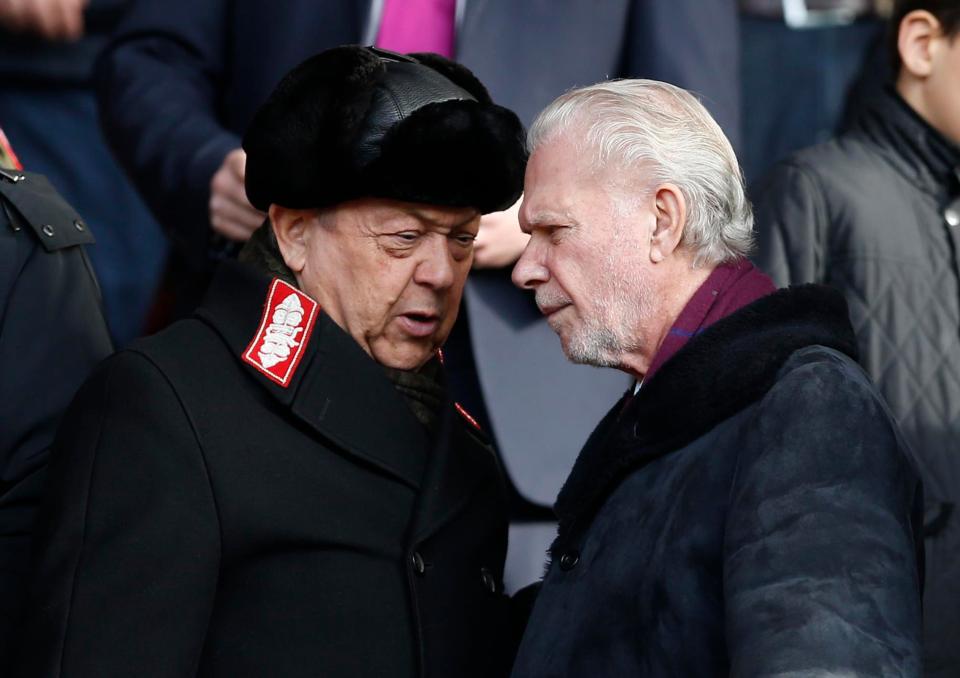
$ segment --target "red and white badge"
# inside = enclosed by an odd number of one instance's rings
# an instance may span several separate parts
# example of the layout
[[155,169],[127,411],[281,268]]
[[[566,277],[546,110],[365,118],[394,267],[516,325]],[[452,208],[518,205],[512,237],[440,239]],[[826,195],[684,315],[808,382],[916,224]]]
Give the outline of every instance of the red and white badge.
[[274,278],[265,303],[263,316],[258,331],[241,358],[271,380],[285,388],[289,386],[311,335],[319,309],[317,302],[282,280]]

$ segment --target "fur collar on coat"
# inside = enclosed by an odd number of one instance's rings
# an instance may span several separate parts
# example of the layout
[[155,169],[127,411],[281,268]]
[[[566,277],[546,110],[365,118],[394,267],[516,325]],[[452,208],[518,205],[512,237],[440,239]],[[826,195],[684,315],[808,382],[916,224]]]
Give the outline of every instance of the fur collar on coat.
[[631,472],[655,458],[682,448],[762,397],[776,382],[779,370],[794,352],[815,344],[838,350],[856,360],[859,353],[843,295],[829,287],[809,284],[782,289],[756,301],[712,325],[693,338],[643,386],[622,414],[627,395],[611,409],[588,440],[558,497],[555,509],[559,519],[559,538],[552,551],[580,526],[585,526],[616,486]]

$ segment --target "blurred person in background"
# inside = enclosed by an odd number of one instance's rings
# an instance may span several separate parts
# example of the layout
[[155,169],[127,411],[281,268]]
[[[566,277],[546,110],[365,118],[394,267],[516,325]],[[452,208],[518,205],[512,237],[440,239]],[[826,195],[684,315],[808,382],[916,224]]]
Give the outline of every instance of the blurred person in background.
[[[736,6],[733,0],[630,0],[530,2],[475,0],[289,0],[279,3],[262,0],[142,0],[133,7],[99,65],[100,110],[110,144],[175,242],[181,263],[171,282],[183,312],[195,304],[213,261],[230,256],[266,218],[250,203],[244,191],[245,155],[238,136],[282,73],[314,51],[339,44],[361,42],[401,52],[431,51],[455,58],[474,70],[496,99],[527,122],[554,97],[570,87],[616,76],[643,76],[664,79],[699,92],[733,138],[739,127]],[[539,577],[553,527],[551,505],[577,451],[610,397],[628,386],[623,376],[569,365],[557,354],[541,347],[553,337],[532,303],[510,284],[508,270],[527,240],[517,224],[516,207],[484,218],[477,243],[476,269],[465,291],[465,307],[445,349],[453,390],[496,441],[508,474],[515,533],[508,561],[507,587],[511,589]]]
[[30,557],[34,518],[43,491],[48,455],[63,411],[95,365],[113,350],[102,312],[100,292],[84,248],[95,241],[87,223],[68,205],[43,176],[22,171],[16,156],[0,129],[0,575],[0,673],[6,674],[17,637],[30,571]]
[[25,168],[44,175],[97,231],[97,244],[88,251],[101,285],[108,324],[116,344],[123,345],[141,333],[168,249],[163,233],[108,149],[98,125],[92,82],[95,59],[131,0],[0,0],[0,119]]
[[876,381],[919,460],[925,495],[926,587],[924,601],[925,665],[927,677],[942,678],[960,675],[960,517],[955,510],[960,493],[960,177],[960,4],[957,0],[898,0],[893,14],[890,53],[896,64],[896,81],[862,113],[848,132],[824,144],[801,151],[776,167],[755,191],[759,251],[755,260],[781,285],[814,281],[830,284],[845,293],[865,368]]
[[738,0],[741,16],[740,22],[743,144],[740,158],[749,185],[766,174],[774,164],[796,150],[829,139],[849,122],[864,101],[876,95],[889,71],[888,59],[883,42],[884,17],[889,16],[891,0]]

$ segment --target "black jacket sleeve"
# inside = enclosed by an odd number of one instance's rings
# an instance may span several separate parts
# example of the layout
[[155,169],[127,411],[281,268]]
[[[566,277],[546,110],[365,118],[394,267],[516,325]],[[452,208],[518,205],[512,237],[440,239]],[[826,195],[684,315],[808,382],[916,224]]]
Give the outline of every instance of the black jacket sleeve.
[[150,0],[134,3],[99,62],[96,77],[102,127],[112,149],[160,221],[194,264],[202,265],[210,232],[208,205],[212,177],[230,151],[240,147],[240,138],[225,128],[218,113],[226,56],[229,0]]
[[733,676],[921,676],[920,575],[918,561],[920,487],[885,406],[858,367],[838,357],[803,364],[789,372],[759,404],[754,427],[744,439],[726,521],[724,557],[724,581],[728,646]]
[[[3,192],[13,186],[0,178],[0,374],[0,571],[0,667],[5,667],[14,638],[29,568],[31,532],[42,491],[48,454],[64,410],[92,369],[113,350],[101,309],[99,289],[81,242],[93,240],[74,229],[75,212],[53,194],[53,189],[39,175],[21,175],[28,177],[16,187],[24,189],[18,203],[34,217],[42,211],[44,219],[31,224]],[[53,222],[70,237],[58,239],[43,235],[42,228]]]
[[757,251],[753,262],[771,277],[778,286],[811,282],[826,283],[827,226],[829,219],[823,193],[816,177],[807,167],[791,160],[778,164],[751,192],[755,203],[755,229],[757,236]]
[[110,358],[83,387],[65,417],[51,457],[46,500],[37,529],[38,555],[17,676],[35,678],[59,676],[195,676],[216,591],[220,554],[219,522],[209,479],[194,430],[178,398],[161,372],[142,355],[127,351]]

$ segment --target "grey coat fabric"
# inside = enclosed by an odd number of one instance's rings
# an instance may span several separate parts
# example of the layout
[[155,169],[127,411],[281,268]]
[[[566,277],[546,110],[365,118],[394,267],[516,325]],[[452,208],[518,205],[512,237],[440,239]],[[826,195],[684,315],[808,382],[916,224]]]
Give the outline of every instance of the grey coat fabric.
[[630,403],[619,402],[597,428],[581,454],[557,502],[560,526],[551,564],[529,622],[512,675],[516,678],[719,676],[814,676],[913,677],[921,675],[919,549],[920,487],[896,427],[876,389],[851,357],[857,353],[842,297],[826,288],[806,286],[773,293],[714,324],[695,337],[658,371]]
[[924,611],[926,666],[929,676],[957,676],[960,665],[960,521],[952,512],[960,492],[960,266],[957,228],[948,225],[943,214],[948,205],[960,197],[960,150],[935,132],[892,91],[868,108],[850,132],[832,141],[797,154],[777,168],[755,191],[759,248],[757,263],[780,284],[811,281],[827,283],[843,292],[847,300],[864,367],[877,384],[918,459],[927,505],[926,527],[927,569]]

